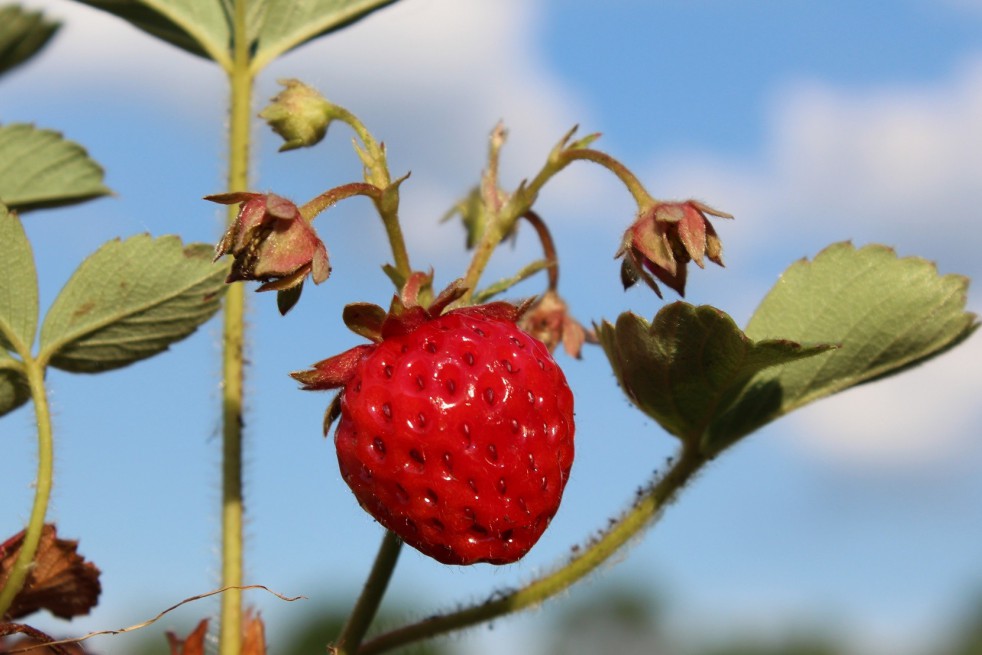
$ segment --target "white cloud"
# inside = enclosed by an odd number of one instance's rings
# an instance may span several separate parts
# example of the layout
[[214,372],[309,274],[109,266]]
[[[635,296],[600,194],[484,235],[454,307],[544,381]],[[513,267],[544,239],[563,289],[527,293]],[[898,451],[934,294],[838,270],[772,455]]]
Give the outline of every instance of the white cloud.
[[978,183],[982,164],[982,54],[937,85],[842,90],[825,83],[805,82],[791,85],[776,96],[772,111],[771,129],[759,158],[731,160],[691,153],[656,162],[657,176],[664,188],[697,195],[737,215],[740,229],[731,229],[727,246],[750,259],[779,248],[775,244],[810,244],[818,237],[826,241],[853,238],[860,242],[883,240],[898,246],[902,254],[921,253],[969,273],[980,272],[975,255],[982,247],[982,231],[977,227],[982,214],[982,184]]
[[[758,158],[730,160],[694,152],[654,163],[662,188],[698,196],[738,216],[725,233],[727,252],[743,267],[782,256],[789,262],[834,240],[879,241],[895,245],[902,255],[919,254],[937,260],[943,272],[957,271],[982,280],[982,266],[977,254],[982,248],[982,57],[978,56],[946,80],[930,85],[847,90],[816,82],[794,84],[776,96],[768,143]],[[837,462],[861,466],[912,467],[948,461],[970,446],[982,416],[977,402],[982,388],[982,340],[977,336],[944,358],[898,377],[850,391],[801,412],[793,420],[801,447]]]
[[956,457],[980,452],[977,427],[982,421],[982,407],[978,402],[982,384],[982,340],[976,336],[944,356],[899,376],[853,389],[804,409],[790,417],[793,442],[833,463],[855,468],[873,467],[882,469],[926,471],[949,463]]

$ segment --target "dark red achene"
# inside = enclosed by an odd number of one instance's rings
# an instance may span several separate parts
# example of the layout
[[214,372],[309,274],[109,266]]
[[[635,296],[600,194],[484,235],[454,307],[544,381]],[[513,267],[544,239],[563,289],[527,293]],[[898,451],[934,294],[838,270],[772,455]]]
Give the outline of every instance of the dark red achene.
[[356,364],[341,394],[340,421],[335,438],[341,474],[365,510],[410,545],[441,562],[450,564],[509,563],[520,558],[536,543],[558,509],[573,460],[573,397],[563,374],[543,344],[506,319],[483,316],[472,308],[450,312],[426,321],[407,334],[386,338]]

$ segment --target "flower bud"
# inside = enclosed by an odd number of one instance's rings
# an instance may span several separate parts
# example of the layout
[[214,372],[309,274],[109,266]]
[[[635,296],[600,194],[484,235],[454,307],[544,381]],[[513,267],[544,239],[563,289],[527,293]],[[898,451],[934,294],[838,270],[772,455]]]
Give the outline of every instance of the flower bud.
[[285,143],[280,147],[281,151],[313,146],[323,139],[332,118],[332,105],[313,88],[295,79],[280,80],[285,87],[258,116],[266,120],[272,129],[284,139]]

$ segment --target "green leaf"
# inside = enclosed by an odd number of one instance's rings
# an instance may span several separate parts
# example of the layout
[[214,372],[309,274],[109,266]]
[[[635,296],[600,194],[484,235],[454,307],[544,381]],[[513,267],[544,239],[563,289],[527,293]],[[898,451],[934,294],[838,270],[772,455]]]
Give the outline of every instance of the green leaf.
[[857,249],[848,243],[837,243],[824,250],[810,262],[803,260],[791,265],[758,307],[745,332],[757,340],[777,335],[804,342],[838,343],[838,349],[818,357],[762,372],[754,379],[754,383],[714,428],[723,433],[741,436],[780,416],[806,404],[858,384],[892,375],[948,350],[967,338],[979,326],[975,315],[965,311],[968,278],[958,275],[939,275],[933,263],[919,258],[898,258],[892,249],[877,244]]
[[309,0],[303,3],[292,0],[264,0],[261,4],[264,9],[261,20],[261,27],[257,30],[258,40],[256,44],[252,68],[257,72],[281,55],[311,40],[346,26],[387,5],[393,4],[396,0]]
[[[233,0],[77,0],[83,3],[109,12],[126,20],[138,28],[187,51],[214,60],[226,70],[232,69],[233,35]],[[397,0],[248,0],[247,15],[247,35],[252,55],[251,70],[256,73],[282,54],[306,42],[355,22],[370,13]]]
[[12,209],[21,211],[77,203],[111,193],[103,184],[103,169],[89,157],[84,148],[73,142],[64,139],[61,134],[50,130],[40,129],[28,124],[9,124],[0,127],[0,201]]
[[71,372],[96,372],[118,368],[159,353],[190,334],[216,312],[225,289],[226,268],[212,263],[214,252],[209,244],[191,244],[184,248],[176,236],[168,236],[154,239],[145,234],[122,240],[111,240],[83,262],[59,294],[45,318],[41,332],[41,359],[50,358],[51,365]]
[[38,286],[34,260],[31,247],[19,218],[0,204],[0,346],[22,354],[29,353],[34,343],[38,318]]
[[754,375],[768,367],[808,357],[827,350],[825,346],[806,348],[796,343],[779,339],[750,340],[727,314],[711,306],[693,306],[683,302],[676,302],[662,308],[650,324],[641,317],[629,312],[621,314],[614,325],[605,321],[598,329],[598,337],[622,388],[635,405],[662,425],[667,431],[690,444],[699,444],[712,421],[745,387]]
[[27,379],[19,365],[5,350],[0,349],[0,417],[25,403],[30,397]]
[[222,0],[76,0],[82,3],[104,10],[126,20],[136,27],[160,39],[196,55],[213,60],[227,70],[231,70],[231,34],[230,3]]
[[25,10],[17,5],[0,6],[0,75],[21,64],[39,52],[49,41],[60,26],[57,22],[46,20],[41,12]]

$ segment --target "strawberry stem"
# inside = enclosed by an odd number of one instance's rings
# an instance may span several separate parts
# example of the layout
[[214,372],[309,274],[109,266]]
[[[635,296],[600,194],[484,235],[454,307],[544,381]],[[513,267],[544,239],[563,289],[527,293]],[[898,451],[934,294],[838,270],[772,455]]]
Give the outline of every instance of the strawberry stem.
[[521,216],[533,226],[541,243],[545,259],[548,263],[548,289],[553,291],[557,290],[559,271],[558,266],[559,264],[554,241],[547,226],[540,216],[530,209]]
[[45,364],[33,358],[27,348],[17,349],[23,360],[23,367],[27,378],[34,407],[37,424],[38,448],[38,466],[34,500],[29,520],[20,550],[17,557],[0,593],[0,620],[4,616],[23,586],[31,570],[43,530],[53,482],[53,434],[50,413],[44,381]]
[[602,537],[572,559],[564,566],[530,583],[518,590],[451,613],[432,617],[383,634],[368,642],[358,651],[358,655],[373,655],[425,639],[462,629],[537,605],[563,591],[592,572],[660,516],[661,510],[674,500],[678,493],[708,460],[695,447],[689,448],[684,447],[674,465],[660,478],[653,481],[648,490]]
[[[242,481],[243,457],[243,428],[244,365],[243,348],[245,337],[245,287],[242,283],[229,285],[224,303],[222,373],[222,432],[221,571],[222,586],[228,588],[221,599],[218,655],[240,655],[242,643],[242,593],[240,589],[243,579],[243,523],[244,507]],[[247,0],[235,0],[234,5],[233,30],[234,40],[232,65],[228,72],[230,94],[228,191],[233,192],[247,189],[254,75],[251,69],[250,42],[247,33]],[[236,208],[229,206],[229,222],[236,220]]]
[[357,652],[371,623],[377,612],[396,564],[403,542],[393,532],[386,530],[372,569],[361,594],[336,643],[329,651],[333,655],[350,655]]

